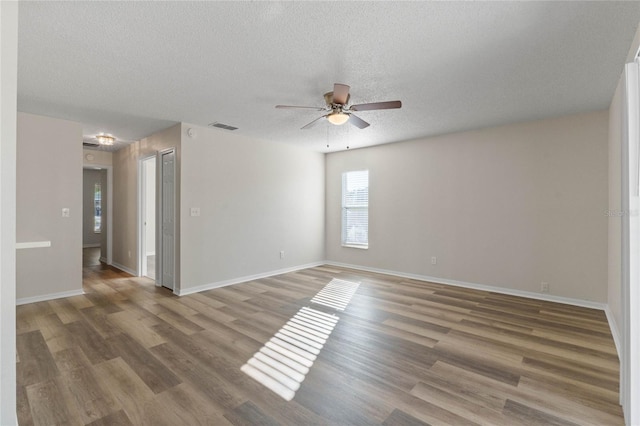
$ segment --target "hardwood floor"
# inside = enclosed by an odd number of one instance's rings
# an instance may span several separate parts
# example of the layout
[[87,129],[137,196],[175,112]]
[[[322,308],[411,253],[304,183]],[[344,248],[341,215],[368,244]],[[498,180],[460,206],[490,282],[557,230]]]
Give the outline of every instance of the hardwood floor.
[[83,263],[83,267],[87,267],[100,266],[101,247],[90,247],[88,248],[83,248],[82,255]]
[[[524,425],[620,425],[624,423],[618,401],[618,361],[604,313],[600,311],[326,266],[309,269],[178,298],[144,278],[135,278],[111,268],[99,266],[84,269],[84,295],[17,307],[18,413],[20,425],[138,425],[304,425],[308,424],[407,425],[439,424]],[[241,367],[304,306],[338,316],[338,321],[290,403],[242,372]],[[312,298],[334,278],[360,284],[344,312],[311,302]]]

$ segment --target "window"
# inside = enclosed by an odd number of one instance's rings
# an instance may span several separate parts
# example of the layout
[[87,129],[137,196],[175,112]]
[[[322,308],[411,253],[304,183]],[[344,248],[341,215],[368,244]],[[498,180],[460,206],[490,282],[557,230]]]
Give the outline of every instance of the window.
[[368,248],[368,192],[369,186],[368,179],[369,175],[368,170],[363,171],[353,171],[343,173],[342,178],[342,245],[345,246],[361,248]]
[[102,216],[101,211],[102,207],[101,203],[102,199],[101,188],[101,183],[96,183],[94,187],[94,233],[101,233],[101,220]]

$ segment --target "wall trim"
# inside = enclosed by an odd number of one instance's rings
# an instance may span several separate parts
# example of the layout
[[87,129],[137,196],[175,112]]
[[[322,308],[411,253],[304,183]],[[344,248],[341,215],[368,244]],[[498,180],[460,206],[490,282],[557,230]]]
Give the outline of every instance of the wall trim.
[[342,263],[330,261],[326,261],[325,264],[331,266],[335,266],[383,274],[429,282],[491,292],[522,297],[583,307],[596,309],[604,311],[607,305],[603,303],[551,295],[549,294],[542,294],[519,290],[461,281],[421,275],[356,265]]
[[126,272],[134,276],[138,276],[137,272],[127,267],[116,262],[112,262],[111,265],[112,266],[124,272]]
[[63,292],[49,294],[37,296],[16,299],[16,305],[21,305],[38,302],[51,300],[70,297],[76,296],[84,294],[84,290],[80,289],[78,290],[74,290]]
[[615,317],[609,306],[610,305],[606,305],[604,311],[606,315],[609,325],[619,359],[621,359],[621,350],[622,350],[620,337],[620,333],[615,320]]
[[103,263],[107,264],[108,266],[108,262],[106,257],[102,256],[99,259],[100,262]]
[[179,296],[183,296],[208,290],[227,286],[241,283],[254,280],[273,276],[305,269],[321,266],[327,263],[323,261],[321,261],[292,267],[246,276],[215,282],[194,287],[186,288],[187,289],[181,287],[175,294]]

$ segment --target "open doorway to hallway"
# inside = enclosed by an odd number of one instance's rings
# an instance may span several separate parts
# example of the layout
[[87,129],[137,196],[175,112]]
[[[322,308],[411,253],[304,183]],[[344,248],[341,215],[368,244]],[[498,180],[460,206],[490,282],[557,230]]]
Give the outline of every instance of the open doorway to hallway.
[[83,223],[83,230],[82,234],[83,242],[83,262],[84,266],[95,266],[100,264],[100,262],[107,263],[108,254],[108,239],[107,208],[108,170],[100,167],[83,168],[83,205],[82,209]]
[[141,275],[145,276],[154,280],[156,279],[156,155],[142,160],[141,165],[141,222],[141,236],[140,240],[141,248],[140,253]]

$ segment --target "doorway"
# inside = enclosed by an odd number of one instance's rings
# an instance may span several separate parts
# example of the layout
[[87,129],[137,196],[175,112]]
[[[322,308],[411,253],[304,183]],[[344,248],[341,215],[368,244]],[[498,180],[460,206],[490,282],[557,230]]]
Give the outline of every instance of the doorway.
[[176,263],[175,259],[176,253],[175,247],[176,241],[175,237],[176,233],[176,187],[175,183],[176,167],[176,158],[175,149],[173,148],[159,152],[160,159],[159,163],[160,169],[158,175],[160,180],[159,191],[160,196],[158,220],[159,220],[159,252],[157,271],[159,279],[159,284],[176,292],[176,282],[175,275]]
[[83,266],[99,266],[105,264],[109,265],[112,261],[112,201],[110,193],[112,182],[112,167],[107,165],[83,166],[83,195],[82,216]]
[[141,275],[156,281],[156,273],[156,155],[142,160],[141,165],[141,225],[140,248]]
[[171,148],[140,160],[139,167],[139,253],[138,257],[139,274],[153,279],[157,285],[176,291],[176,281],[175,277],[176,261],[175,239],[176,231],[176,186],[175,182],[176,168],[176,156],[175,149]]

